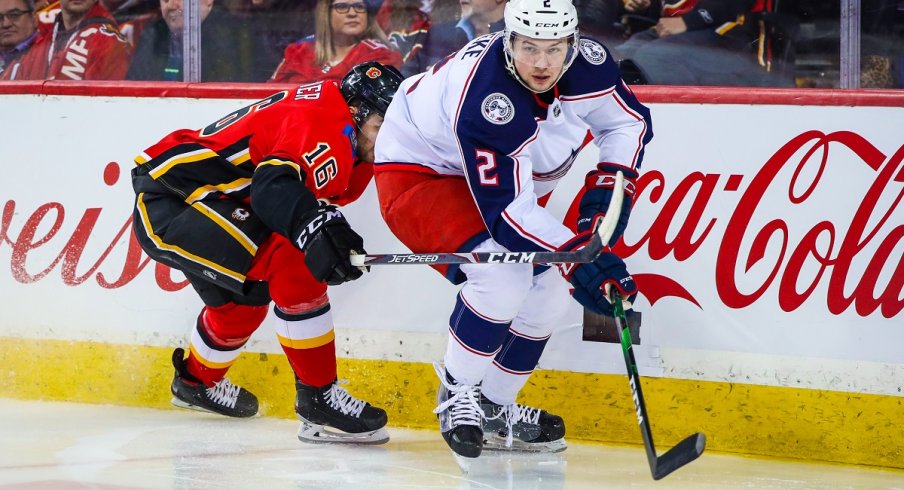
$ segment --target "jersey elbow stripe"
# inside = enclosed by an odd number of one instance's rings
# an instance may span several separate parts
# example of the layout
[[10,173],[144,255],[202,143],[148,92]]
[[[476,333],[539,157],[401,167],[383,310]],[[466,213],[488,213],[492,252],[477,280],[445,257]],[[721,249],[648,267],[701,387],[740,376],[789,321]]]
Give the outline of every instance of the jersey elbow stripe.
[[289,160],[285,160],[273,158],[268,159],[263,161],[257,166],[260,167],[266,165],[270,165],[274,166],[285,165],[290,167],[294,169],[299,176],[300,179],[301,175],[301,170],[300,166],[296,163]]
[[264,160],[258,166],[269,165],[277,166],[280,165],[286,165],[297,170],[300,170],[300,166],[296,163],[290,160],[286,160],[282,159],[274,158],[271,157]]
[[171,252],[192,262],[203,265],[203,266],[217,271],[241,283],[246,279],[245,275],[239,273],[225,268],[220,265],[193,254],[177,246],[166,243],[154,232],[153,227],[150,221],[145,204],[143,200],[144,193],[138,194],[137,205],[142,223],[144,227],[146,235],[156,245],[158,249]]
[[195,202],[192,207],[203,214],[218,225],[237,241],[251,255],[257,254],[257,247],[253,241],[241,230],[233,224],[225,219],[201,202]]
[[505,221],[521,236],[549,250],[557,250],[556,246],[552,245],[538,237],[530,233],[519,224],[507,211],[503,211],[502,216]]
[[156,179],[177,165],[188,163],[193,163],[218,156],[215,152],[205,148],[176,155],[168,159],[159,165],[150,172],[151,177]]

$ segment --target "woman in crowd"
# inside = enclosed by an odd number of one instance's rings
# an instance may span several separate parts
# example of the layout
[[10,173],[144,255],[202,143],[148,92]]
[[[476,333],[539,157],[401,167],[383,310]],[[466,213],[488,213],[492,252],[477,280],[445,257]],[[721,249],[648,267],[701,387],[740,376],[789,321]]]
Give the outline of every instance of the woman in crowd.
[[287,47],[282,61],[271,79],[274,82],[304,83],[332,79],[338,80],[353,66],[366,61],[376,61],[386,65],[401,66],[401,54],[389,46],[385,33],[378,26],[363,0],[318,0],[315,11],[315,34]]

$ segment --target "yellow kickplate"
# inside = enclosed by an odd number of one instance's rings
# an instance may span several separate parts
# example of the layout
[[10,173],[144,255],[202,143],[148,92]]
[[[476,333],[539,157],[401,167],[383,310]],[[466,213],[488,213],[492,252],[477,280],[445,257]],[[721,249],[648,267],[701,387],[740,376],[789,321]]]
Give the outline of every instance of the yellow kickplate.
[[[655,442],[660,454],[693,431],[706,433],[708,450],[778,457],[904,468],[904,397],[858,394],[832,391],[660,378],[642,378],[642,386]],[[117,404],[169,408],[172,348],[55,340],[0,337],[0,397]],[[542,370],[535,373],[523,391],[521,401],[560,415],[566,420],[569,439],[617,443],[642,444],[626,376]],[[390,425],[434,429],[437,425],[433,413],[438,382],[431,365],[424,363],[347,359],[339,359],[339,377],[349,379],[349,392],[388,411]],[[230,379],[259,396],[262,414],[293,419],[294,387],[292,374],[284,355],[244,353],[230,372]]]

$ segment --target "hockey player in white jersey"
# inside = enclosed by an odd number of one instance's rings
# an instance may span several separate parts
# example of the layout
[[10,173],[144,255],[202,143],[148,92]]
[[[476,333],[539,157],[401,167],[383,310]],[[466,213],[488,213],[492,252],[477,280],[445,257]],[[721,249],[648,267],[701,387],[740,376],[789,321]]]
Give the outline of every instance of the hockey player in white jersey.
[[[635,178],[652,131],[649,113],[620,78],[616,65],[605,47],[594,40],[579,38],[577,14],[569,0],[511,0],[505,8],[505,30],[475,39],[424,73],[405,80],[392,101],[376,143],[375,177],[382,213],[393,233],[414,252],[469,251],[473,252],[574,250],[586,244],[595,222],[604,214],[612,194],[615,172],[622,171],[626,179],[625,202],[611,246],[621,236],[629,216]],[[607,249],[594,262],[555,269],[527,264],[436,266],[453,284],[465,283],[456,298],[443,365],[436,366],[441,383],[436,411],[443,437],[457,455],[477,458],[484,447],[544,451],[564,450],[565,425],[561,417],[516,402],[517,395],[538,363],[547,340],[569,306],[569,281],[574,299],[599,314],[613,314],[605,290],[615,286],[629,303],[636,295],[636,287],[622,260]],[[570,170],[577,154],[591,140],[599,147],[599,164],[587,172],[576,235],[542,206],[560,179]]]

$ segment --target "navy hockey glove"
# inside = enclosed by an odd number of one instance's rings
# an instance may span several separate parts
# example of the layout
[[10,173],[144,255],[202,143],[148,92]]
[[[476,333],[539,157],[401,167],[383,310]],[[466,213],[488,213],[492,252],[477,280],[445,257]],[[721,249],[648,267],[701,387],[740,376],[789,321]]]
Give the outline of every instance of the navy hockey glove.
[[[615,287],[620,293],[623,299],[624,308],[629,310],[637,294],[637,289],[632,276],[628,272],[622,259],[610,252],[605,251],[592,262],[580,264],[561,264],[560,269],[561,273],[573,286],[572,297],[586,308],[600,315],[613,316],[613,309],[608,293],[611,287]],[[572,250],[583,247],[591,233],[582,233],[561,247],[560,250]]]
[[594,229],[596,222],[604,217],[612,197],[615,181],[615,176],[618,171],[623,172],[625,190],[623,203],[620,216],[614,232],[609,242],[604,245],[614,246],[626,228],[632,207],[638,173],[636,170],[616,164],[602,162],[597,165],[597,169],[588,173],[585,178],[585,193],[579,204],[579,216],[577,224],[578,233]]
[[337,285],[360,278],[363,274],[363,269],[350,264],[350,256],[352,252],[364,255],[363,238],[353,231],[342,214],[335,206],[322,204],[318,208],[307,213],[302,218],[302,229],[296,240],[296,246],[305,253],[305,263],[314,278],[330,285]]

